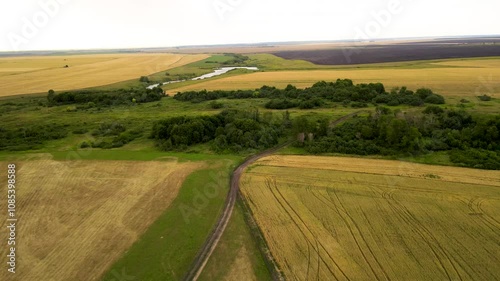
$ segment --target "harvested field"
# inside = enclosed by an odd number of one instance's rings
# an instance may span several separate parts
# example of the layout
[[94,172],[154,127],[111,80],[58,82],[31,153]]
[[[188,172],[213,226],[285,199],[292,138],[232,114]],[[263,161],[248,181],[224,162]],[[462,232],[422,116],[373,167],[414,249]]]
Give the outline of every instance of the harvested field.
[[206,81],[178,88],[172,87],[174,92],[179,92],[193,90],[218,90],[255,89],[265,85],[285,88],[288,83],[301,88],[308,87],[321,80],[330,81],[348,78],[357,83],[382,82],[389,91],[392,87],[405,86],[414,90],[421,87],[428,87],[440,94],[450,97],[474,97],[478,95],[487,94],[494,97],[500,95],[500,80],[496,79],[500,76],[500,59],[496,58],[489,59],[478,59],[456,60],[433,62],[415,67],[393,66],[374,65],[370,67],[343,69],[315,70],[296,70],[253,73]]
[[272,252],[289,280],[494,280],[500,275],[500,172],[449,167],[433,166],[395,161],[352,158],[297,156],[273,156],[262,159],[250,167],[242,179],[242,192],[249,202],[258,223]]
[[208,55],[153,54],[95,54],[90,55],[44,56],[12,57],[0,58],[0,96],[6,96],[31,93],[46,93],[50,88],[56,91],[78,89],[106,85],[126,80],[137,79],[141,76],[149,75],[154,73],[188,64],[208,57]]
[[[168,207],[175,198],[185,178],[194,170],[201,167],[200,163],[113,161],[65,161],[39,160],[18,163],[17,172],[17,207],[18,215],[17,244],[18,267],[15,275],[11,275],[7,270],[1,270],[0,280],[98,280],[106,271],[146,230]],[[0,180],[2,194],[7,194],[5,177]],[[0,256],[7,256],[7,247],[0,247]],[[0,201],[1,206],[6,206],[5,197],[1,196]],[[1,237],[6,237],[6,227],[0,231]],[[3,219],[2,226],[7,223]],[[3,162],[2,167],[8,166]]]

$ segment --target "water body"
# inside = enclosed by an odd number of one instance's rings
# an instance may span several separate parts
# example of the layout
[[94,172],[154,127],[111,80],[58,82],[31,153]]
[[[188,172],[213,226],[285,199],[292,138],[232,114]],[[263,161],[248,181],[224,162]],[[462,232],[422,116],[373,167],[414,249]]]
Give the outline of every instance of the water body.
[[[214,77],[217,76],[222,75],[230,71],[237,69],[245,69],[255,71],[256,71],[260,70],[256,67],[224,67],[214,70],[213,72],[197,77],[190,79],[191,81],[201,80]],[[151,85],[146,88],[151,89],[152,89],[156,87],[164,85],[177,83],[186,81],[188,80],[174,80],[176,81],[171,81],[158,84]]]

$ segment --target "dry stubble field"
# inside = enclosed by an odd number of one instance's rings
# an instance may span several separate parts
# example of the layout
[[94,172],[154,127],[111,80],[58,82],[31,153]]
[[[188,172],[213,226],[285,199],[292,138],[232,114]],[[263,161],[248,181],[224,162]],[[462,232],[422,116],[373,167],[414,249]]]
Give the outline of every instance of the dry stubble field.
[[438,166],[432,166],[395,161],[332,157],[290,156],[271,156],[261,160],[247,170],[243,178],[241,187],[265,236],[271,251],[289,280],[496,280],[500,274],[500,172]]
[[[0,280],[99,280],[100,277],[167,208],[176,196],[185,178],[202,164],[198,163],[116,161],[83,161],[65,162],[49,160],[19,162],[17,169],[17,214],[18,218],[17,239],[17,250],[18,262],[15,276],[8,272],[6,262],[1,262],[5,266],[0,272]],[[0,206],[6,206],[6,179],[0,179],[0,193],[5,195],[0,198]],[[6,261],[7,247],[3,242],[0,251],[1,260]],[[0,237],[7,237],[7,228],[0,230]],[[0,165],[6,169],[7,162]],[[7,225],[4,219],[1,225]]]
[[[196,55],[172,54],[94,54],[89,55],[43,56],[11,57],[0,58],[0,96],[7,96],[19,94],[38,93],[46,93],[50,88],[56,91],[78,89],[105,85],[133,79],[181,66],[207,58],[208,55],[200,54]],[[63,68],[66,64],[69,68]]]

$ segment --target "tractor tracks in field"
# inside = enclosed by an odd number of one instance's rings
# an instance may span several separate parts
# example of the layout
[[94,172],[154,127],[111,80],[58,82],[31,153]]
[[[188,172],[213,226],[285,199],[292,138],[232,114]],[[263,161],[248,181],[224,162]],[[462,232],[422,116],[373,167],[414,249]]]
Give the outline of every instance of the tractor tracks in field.
[[[297,222],[295,221],[287,209],[279,199],[275,192],[274,193],[273,188],[276,188],[276,181],[270,178],[266,178],[265,183],[266,187],[269,189],[273,196],[276,201],[285,212],[292,221],[300,233],[305,239],[307,246],[308,255],[307,265],[306,276],[306,280],[308,280],[311,266],[311,246],[313,246],[313,244],[309,239]],[[320,260],[320,256],[318,248],[316,242],[316,248],[314,248],[314,249],[318,255],[318,260]]]
[[[453,255],[449,254],[444,247],[429,229],[412,213],[400,202],[394,197],[395,190],[386,191],[378,187],[370,187],[374,192],[378,192],[387,201],[388,205],[393,211],[393,213],[399,217],[402,221],[409,225],[414,232],[418,235],[431,251],[443,272],[448,280],[464,280],[457,267],[460,264]],[[467,271],[463,270],[471,278],[472,278]]]
[[[316,237],[314,233],[302,218],[299,214],[291,205],[279,189],[276,184],[276,180],[266,179],[266,184],[275,199],[282,208],[290,218],[307,243],[311,245],[317,254],[319,260],[321,260],[331,274],[335,280],[342,280],[338,277],[343,276],[345,280],[351,280],[342,269],[340,266],[331,255],[326,248]],[[321,250],[323,250],[331,261],[335,266],[340,275],[336,274],[325,259],[321,254]],[[305,228],[312,238],[313,242],[311,240],[304,230]],[[311,262],[309,258],[308,263],[308,272],[311,265]],[[319,277],[319,264],[317,270],[317,280]],[[300,226],[301,223],[303,227]]]
[[[286,143],[257,154],[248,158],[232,172],[230,184],[230,189],[224,205],[224,209],[211,233],[198,253],[188,272],[182,279],[186,281],[197,280],[211,255],[215,249],[230,219],[239,191],[239,181],[244,170],[250,165],[261,158],[268,156],[280,149],[292,143],[294,141],[287,141]],[[337,267],[346,280],[350,280],[321,243],[315,238],[316,242],[316,252],[331,273],[335,276],[333,272],[321,255],[319,251],[319,244]],[[370,111],[364,110],[360,110],[342,117],[330,123],[329,126],[333,127],[346,120],[361,113]],[[304,236],[305,235],[292,216],[290,216]],[[299,215],[292,209],[306,227],[308,227]],[[318,261],[317,274],[319,279],[319,263]],[[309,256],[309,263],[310,261],[310,250],[308,246]],[[290,206],[284,197],[285,202]],[[284,208],[287,213],[289,212]]]
[[[365,262],[368,266],[373,275],[376,280],[381,280],[380,275],[380,270],[381,271],[386,280],[391,280],[386,271],[371,249],[369,244],[363,234],[360,228],[356,222],[349,213],[340,199],[335,190],[333,190],[334,196],[333,198],[331,194],[328,189],[326,191],[329,197],[328,198],[320,193],[321,197],[313,192],[311,194],[333,211],[337,213],[346,226],[354,241]],[[376,271],[374,263],[379,270],[379,272]],[[370,261],[370,256],[373,261]],[[367,253],[364,248],[368,250]],[[360,244],[363,243],[364,247]]]
[[[480,197],[472,197],[468,199],[459,199],[462,203],[466,204],[469,210],[468,215],[473,216],[486,227],[491,230],[492,233],[500,233],[500,222],[485,211],[482,206],[487,199]],[[500,239],[498,235],[496,236],[489,236],[485,238],[487,239],[495,240],[493,241],[498,245],[500,245]]]
[[468,200],[467,204],[470,211],[469,215],[471,215],[478,216],[483,223],[494,232],[499,232],[500,230],[500,222],[493,217],[486,213],[482,207],[483,203],[487,200],[485,198],[477,197],[473,197]]

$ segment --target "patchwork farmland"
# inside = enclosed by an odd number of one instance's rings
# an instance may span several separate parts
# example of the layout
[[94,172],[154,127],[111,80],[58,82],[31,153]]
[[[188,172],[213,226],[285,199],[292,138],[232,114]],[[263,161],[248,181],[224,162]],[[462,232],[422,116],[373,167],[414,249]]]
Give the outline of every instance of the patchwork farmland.
[[[0,164],[16,163],[17,215],[17,275],[0,274],[0,280],[188,280],[194,271],[199,280],[277,280],[280,269],[287,280],[495,280],[500,276],[500,140],[500,98],[500,57],[464,58],[408,61],[405,56],[382,63],[351,65],[318,65],[306,60],[287,60],[272,54],[281,49],[326,50],[329,46],[304,44],[300,46],[258,47],[249,52],[247,47],[229,47],[217,53],[202,47],[196,54],[187,55],[188,48],[171,49],[171,53],[157,53],[161,49],[133,50],[128,53],[108,54],[60,52],[50,56],[0,57]],[[266,157],[248,168],[238,186],[238,164],[267,150],[279,149],[281,155]],[[191,79],[224,67],[257,67],[259,71],[238,69],[216,77],[199,80]],[[6,176],[0,179],[0,193],[7,195]],[[397,159],[444,166],[434,166],[379,159]],[[145,88],[164,82],[163,91]],[[1,247],[0,252],[6,262],[9,247]],[[310,92],[300,90],[315,83],[317,87]],[[197,91],[175,96],[177,91]],[[5,206],[6,197],[0,197],[0,206]],[[3,227],[0,237],[10,234]],[[234,92],[209,92],[220,89]],[[239,185],[243,196],[237,197]],[[457,167],[498,170],[476,170]]]
[[[3,269],[0,274],[0,280],[97,280],[104,274],[168,207],[175,198],[185,178],[193,171],[202,167],[201,163],[188,162],[184,163],[171,162],[101,161],[56,161],[48,159],[20,162],[17,168],[18,173],[23,175],[17,183],[17,207],[19,211],[18,248],[17,252],[19,268],[14,279]],[[5,177],[1,183],[1,192],[7,194]],[[7,247],[1,247],[0,255],[7,256]],[[6,238],[6,227],[0,231],[1,236]],[[6,203],[2,198],[1,204],[6,207]],[[1,166],[6,166],[4,161]]]

